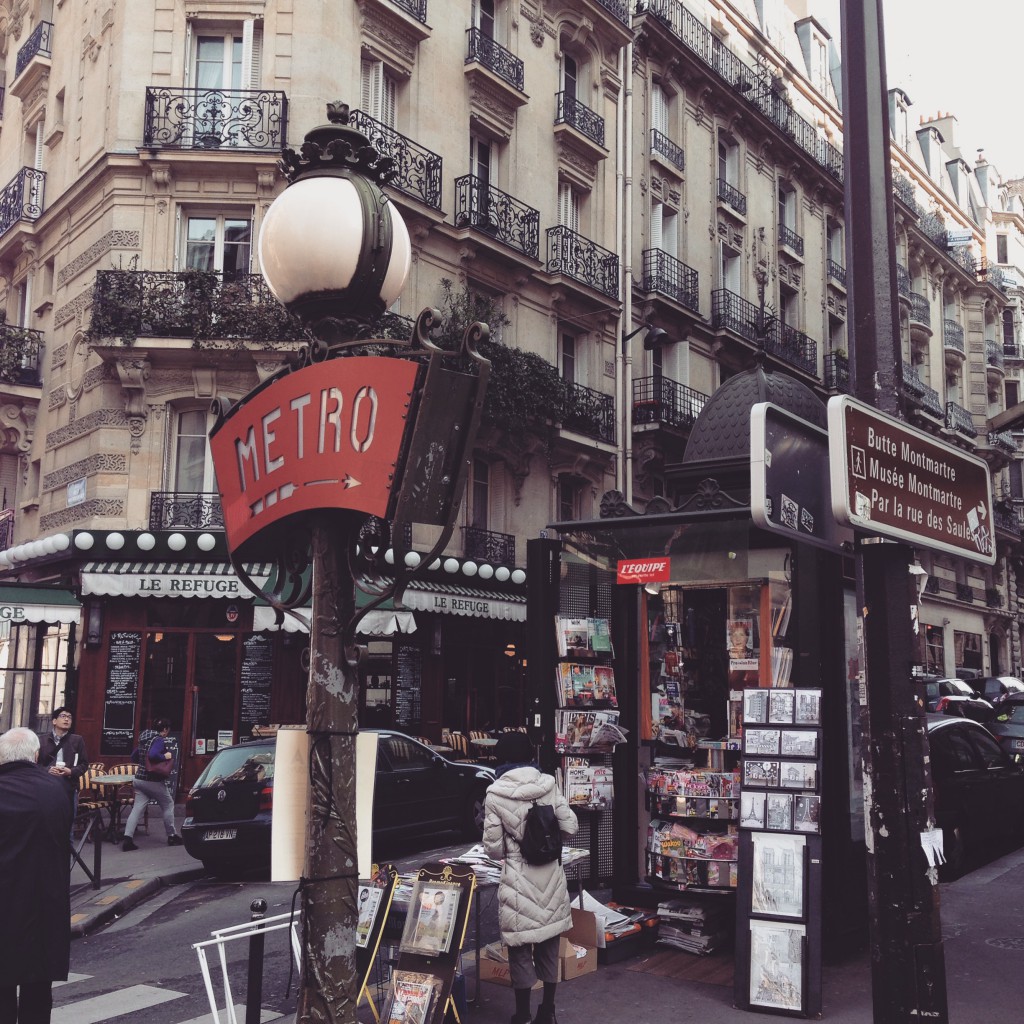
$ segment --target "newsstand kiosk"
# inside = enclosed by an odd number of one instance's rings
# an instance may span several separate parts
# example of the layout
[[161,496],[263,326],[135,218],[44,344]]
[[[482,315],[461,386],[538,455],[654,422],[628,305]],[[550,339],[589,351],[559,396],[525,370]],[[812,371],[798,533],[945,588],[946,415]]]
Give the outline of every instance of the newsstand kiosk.
[[[530,678],[548,766],[558,768],[569,799],[590,820],[591,876],[611,882],[618,903],[659,908],[661,936],[690,953],[734,955],[734,999],[744,1009],[808,1017],[821,1015],[821,963],[862,943],[866,935],[866,878],[859,739],[860,723],[853,561],[840,538],[813,533],[830,516],[827,465],[817,464],[816,433],[825,436],[825,406],[810,390],[792,378],[757,368],[732,378],[710,399],[693,427],[682,463],[665,469],[673,499],[653,499],[640,515],[615,492],[604,495],[598,520],[555,524],[559,537],[528,542]],[[798,479],[781,483],[778,473],[758,474],[752,496],[752,462],[799,465]],[[810,447],[792,449],[802,430]],[[750,451],[753,409],[756,450]]]

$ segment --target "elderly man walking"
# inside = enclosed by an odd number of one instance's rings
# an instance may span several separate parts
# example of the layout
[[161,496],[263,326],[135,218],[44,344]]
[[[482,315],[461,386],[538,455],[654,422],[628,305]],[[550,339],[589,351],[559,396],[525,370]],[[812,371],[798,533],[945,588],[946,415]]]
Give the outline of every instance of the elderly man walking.
[[68,979],[70,948],[70,852],[68,840],[72,811],[63,783],[38,766],[39,737],[27,728],[15,728],[0,736],[0,1024],[50,1024],[53,981]]

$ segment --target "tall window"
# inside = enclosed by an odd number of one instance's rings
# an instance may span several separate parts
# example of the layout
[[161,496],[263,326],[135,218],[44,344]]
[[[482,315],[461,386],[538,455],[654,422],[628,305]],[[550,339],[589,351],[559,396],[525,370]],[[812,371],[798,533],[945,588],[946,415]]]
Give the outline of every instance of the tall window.
[[579,77],[579,68],[576,59],[568,54],[563,54],[561,64],[561,89],[565,94],[567,100],[577,100],[580,82]]
[[560,372],[563,379],[571,383],[577,382],[577,340],[572,334],[565,333],[561,334],[560,350]]
[[842,225],[836,220],[829,218],[826,225],[827,237],[827,257],[842,267],[845,263],[845,251]]
[[497,14],[495,0],[473,0],[472,12],[473,22],[473,27],[479,30],[484,37],[496,40]]
[[579,191],[567,182],[559,182],[558,211],[559,224],[566,227],[575,232],[579,233],[580,223],[580,211],[581,201]]
[[655,199],[652,203],[651,213],[650,248],[662,250],[675,258],[678,254],[678,218],[676,212]]
[[653,82],[651,88],[651,127],[667,136],[669,132],[668,119],[668,101],[664,90],[660,83]]
[[738,147],[730,137],[720,132],[718,144],[718,178],[734,187],[738,185],[739,159],[739,152]]
[[998,234],[996,237],[997,263],[1002,264],[1006,264],[1009,262],[1008,257],[1008,236],[1004,234]]
[[177,417],[174,444],[173,491],[180,493],[193,493],[208,492],[216,489],[212,461],[209,456],[208,431],[211,426],[208,412],[204,409],[181,411]]
[[396,82],[388,73],[381,61],[363,59],[361,66],[361,107],[364,112],[378,121],[390,127],[395,127]]
[[489,529],[490,471],[490,466],[484,459],[474,458],[472,465],[472,482],[471,495],[470,526],[477,529],[485,530]]
[[721,260],[720,273],[721,287],[735,294],[740,294],[741,290],[740,274],[741,264],[740,254],[729,246],[723,245],[721,249]]
[[798,327],[799,321],[799,296],[796,290],[780,285],[779,308],[779,318],[782,323],[794,327]]
[[557,513],[559,521],[571,521],[579,518],[580,494],[580,487],[572,477],[564,475],[558,477],[557,494],[557,500],[558,506]]
[[186,219],[184,247],[184,264],[188,270],[223,271],[226,276],[234,274],[247,274],[250,270],[252,239],[252,223],[250,218],[219,215],[188,215]]
[[1004,351],[1008,350],[1010,354],[1015,354],[1015,340],[1014,319],[1013,310],[1010,308],[1005,308],[1002,312],[1002,328]]
[[788,183],[781,180],[778,183],[778,224],[795,232],[796,228],[796,193]]
[[199,89],[234,90],[259,88],[261,79],[262,47],[262,27],[252,19],[224,29],[202,26],[195,29],[189,24],[187,80],[190,86]]

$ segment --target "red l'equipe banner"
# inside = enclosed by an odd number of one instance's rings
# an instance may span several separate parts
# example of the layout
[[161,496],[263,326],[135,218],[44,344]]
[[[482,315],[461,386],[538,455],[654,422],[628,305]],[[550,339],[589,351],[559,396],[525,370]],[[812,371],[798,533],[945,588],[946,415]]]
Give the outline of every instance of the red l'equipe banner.
[[667,582],[670,578],[670,557],[658,558],[619,560],[617,564],[617,584],[639,584],[651,582]]
[[326,508],[350,509],[386,517],[418,368],[413,361],[386,357],[360,356],[327,360],[279,377],[233,410],[211,434],[210,444],[221,495],[227,541],[232,552],[267,527],[297,513]]

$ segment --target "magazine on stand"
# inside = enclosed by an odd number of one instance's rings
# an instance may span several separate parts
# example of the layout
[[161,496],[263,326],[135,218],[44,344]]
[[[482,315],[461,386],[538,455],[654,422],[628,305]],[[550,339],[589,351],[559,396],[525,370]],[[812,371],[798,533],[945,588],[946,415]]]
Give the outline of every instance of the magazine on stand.
[[358,948],[366,948],[383,894],[383,889],[368,885],[360,885],[358,891],[358,918],[356,934],[356,943]]
[[565,793],[567,801],[571,806],[598,808],[610,808],[613,803],[612,768],[603,765],[593,764],[581,758],[568,758],[565,770]]
[[400,947],[402,951],[436,955],[450,950],[455,927],[462,888],[459,884],[424,880],[418,880],[414,885]]
[[556,620],[556,628],[557,644],[560,657],[611,654],[613,650],[608,619],[595,617],[577,618],[558,616]]
[[586,707],[598,705],[618,706],[613,667],[609,666],[568,662],[561,662],[556,666],[557,680],[557,696],[559,705],[567,707]]
[[626,741],[626,732],[618,725],[619,711],[584,711],[568,709],[561,709],[556,712],[556,750],[560,753],[589,750],[606,752],[615,745]]
[[439,979],[429,974],[395,970],[392,976],[392,988],[389,1001],[381,1020],[381,1024],[425,1024],[430,1018],[430,1014]]

